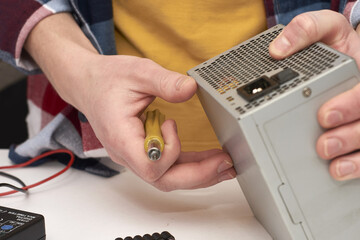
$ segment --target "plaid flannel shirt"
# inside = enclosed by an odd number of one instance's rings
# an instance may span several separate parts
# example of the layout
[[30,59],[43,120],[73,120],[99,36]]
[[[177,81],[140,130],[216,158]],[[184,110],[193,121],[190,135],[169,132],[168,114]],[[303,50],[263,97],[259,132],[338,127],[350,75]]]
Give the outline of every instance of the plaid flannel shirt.
[[[0,58],[30,75],[28,79],[28,99],[29,113],[27,119],[30,138],[23,143],[10,149],[10,158],[17,164],[48,150],[66,148],[74,152],[78,159],[84,159],[95,158],[108,157],[106,152],[96,137],[91,127],[84,117],[73,107],[62,100],[54,90],[31,57],[22,48],[29,33],[35,25],[45,17],[62,12],[71,12],[84,33],[90,40],[100,54],[111,55],[116,54],[112,16],[112,4],[110,0],[0,0]],[[330,9],[343,13],[355,28],[360,21],[360,1],[332,0],[264,0],[268,25],[270,27],[278,23],[286,24],[295,16],[303,12],[324,9]],[[98,170],[93,168],[80,164],[81,168],[93,172]]]

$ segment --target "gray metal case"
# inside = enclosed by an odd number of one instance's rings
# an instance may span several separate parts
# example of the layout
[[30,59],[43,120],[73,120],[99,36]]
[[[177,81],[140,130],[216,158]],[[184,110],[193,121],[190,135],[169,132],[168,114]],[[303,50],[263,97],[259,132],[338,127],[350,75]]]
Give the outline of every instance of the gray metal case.
[[[332,179],[328,171],[329,162],[319,158],[315,149],[316,140],[324,130],[317,123],[317,112],[320,106],[331,98],[351,88],[359,82],[360,77],[356,63],[353,59],[321,43],[317,43],[286,59],[277,62],[268,55],[268,44],[282,31],[283,25],[278,25],[189,70],[188,74],[196,80],[199,86],[199,98],[223,148],[232,156],[237,174],[237,179],[254,214],[274,239],[283,240],[296,239],[336,240],[341,239],[349,240],[359,239],[360,229],[360,180],[354,180],[339,182]],[[237,89],[262,77],[270,78],[289,67],[300,75],[282,84],[265,95],[249,102],[237,93]]]

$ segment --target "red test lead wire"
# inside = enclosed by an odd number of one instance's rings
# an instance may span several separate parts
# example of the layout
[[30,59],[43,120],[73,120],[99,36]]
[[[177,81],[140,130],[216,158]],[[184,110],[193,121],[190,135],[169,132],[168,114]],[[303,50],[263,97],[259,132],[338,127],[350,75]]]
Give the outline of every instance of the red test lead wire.
[[[71,167],[74,162],[75,158],[73,153],[70,151],[66,149],[59,149],[57,150],[53,150],[42,154],[36,157],[31,159],[27,162],[15,165],[5,166],[0,167],[0,170],[3,169],[19,168],[27,166],[45,157],[56,154],[61,153],[65,153],[69,155],[70,156],[70,160],[66,167],[60,171],[45,179],[40,181],[33,184],[22,187],[22,189],[27,190],[40,185],[60,175],[66,171]],[[8,195],[19,192],[15,190],[14,190],[6,192],[0,193],[0,197]]]

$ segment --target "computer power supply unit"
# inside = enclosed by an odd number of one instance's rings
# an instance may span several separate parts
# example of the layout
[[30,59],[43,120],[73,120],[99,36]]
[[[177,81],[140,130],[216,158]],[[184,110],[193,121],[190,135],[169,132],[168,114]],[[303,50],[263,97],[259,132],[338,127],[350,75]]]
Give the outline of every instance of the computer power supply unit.
[[221,144],[233,159],[239,183],[255,216],[275,240],[301,239],[318,240],[360,239],[360,179],[341,182],[332,179],[328,171],[329,162],[318,157],[315,148],[317,139],[324,131],[317,122],[317,112],[320,106],[331,98],[351,88],[359,82],[360,77],[356,63],[353,59],[321,43],[316,43],[286,59],[278,61],[271,58],[268,52],[269,43],[283,30],[283,25],[278,25],[189,70],[188,74],[196,80],[199,86],[199,98]]

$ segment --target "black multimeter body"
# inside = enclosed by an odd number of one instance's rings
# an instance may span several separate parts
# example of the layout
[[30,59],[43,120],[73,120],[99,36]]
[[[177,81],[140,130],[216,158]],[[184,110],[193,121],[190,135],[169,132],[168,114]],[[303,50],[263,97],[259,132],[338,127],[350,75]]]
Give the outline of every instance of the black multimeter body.
[[46,237],[45,232],[45,221],[43,215],[23,211],[15,209],[8,208],[0,206],[0,240],[45,240]]

